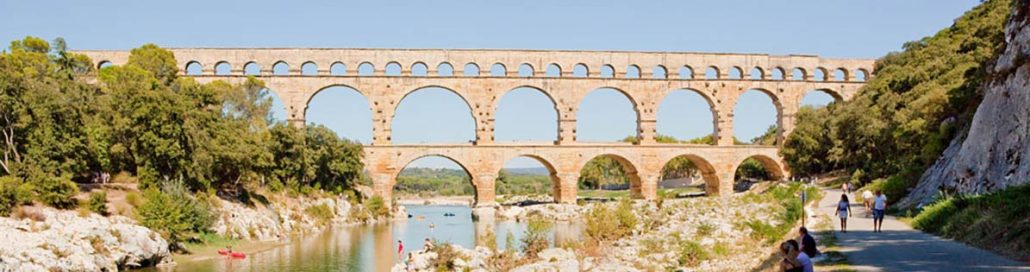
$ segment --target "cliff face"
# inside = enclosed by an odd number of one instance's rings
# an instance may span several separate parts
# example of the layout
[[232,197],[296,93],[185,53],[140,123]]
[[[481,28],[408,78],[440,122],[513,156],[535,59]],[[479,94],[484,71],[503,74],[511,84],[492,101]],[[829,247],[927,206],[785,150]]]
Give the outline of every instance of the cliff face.
[[984,99],[978,107],[967,135],[956,137],[935,164],[924,173],[918,185],[905,200],[900,203],[903,207],[918,207],[929,203],[942,191],[953,193],[983,193],[1030,182],[1030,9],[1030,0],[1021,0],[1014,3],[1014,10],[1005,26],[1006,44],[1003,51],[989,68],[990,76],[984,90]]

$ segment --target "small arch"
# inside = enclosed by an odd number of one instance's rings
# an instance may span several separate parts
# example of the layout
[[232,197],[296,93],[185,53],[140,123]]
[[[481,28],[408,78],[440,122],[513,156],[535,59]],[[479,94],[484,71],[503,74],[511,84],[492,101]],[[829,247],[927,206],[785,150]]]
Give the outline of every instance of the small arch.
[[803,68],[797,67],[792,70],[791,80],[799,81],[804,80],[806,80],[807,74],[807,73]]
[[524,63],[519,66],[518,73],[519,77],[533,77],[535,72],[533,66],[527,63]]
[[749,75],[749,79],[754,80],[764,80],[765,78],[765,74],[762,68],[756,66],[752,68]]
[[840,82],[849,81],[849,76],[847,70],[842,68],[838,68],[834,70],[833,76],[833,80],[836,81]]
[[330,75],[337,76],[342,76],[346,75],[347,71],[346,65],[344,63],[340,62],[334,62],[330,67]]
[[[553,165],[541,156],[530,154],[522,154],[505,160],[504,167],[499,171],[495,186],[497,196],[518,195],[537,195],[551,193],[553,202],[560,197],[560,191],[559,180],[556,170]],[[513,181],[515,179],[520,180],[518,188]]]
[[464,67],[463,72],[463,76],[470,77],[476,77],[480,75],[480,69],[478,65],[474,63],[467,63]]
[[612,66],[608,64],[604,64],[606,65],[602,65],[599,71],[600,71],[600,77],[603,78],[614,78],[615,71],[613,66]]
[[674,196],[700,191],[707,195],[719,195],[719,181],[714,168],[707,160],[700,156],[695,154],[683,154],[672,158],[664,163],[661,172],[661,177],[658,186],[659,189],[666,190],[666,196],[670,191],[678,193],[672,194]]
[[552,63],[547,66],[546,72],[546,76],[549,77],[561,77],[562,75],[562,70],[560,66],[556,63]]
[[730,68],[728,75],[728,79],[734,79],[739,80],[743,78],[743,73],[741,68],[739,67],[734,66]]
[[634,64],[632,64],[627,67],[626,75],[625,73],[625,78],[640,78],[640,74],[641,72],[640,67]]
[[385,69],[384,74],[388,76],[397,76],[401,75],[402,71],[402,66],[397,62],[389,62],[385,67]]
[[694,73],[693,68],[687,65],[685,65],[679,68],[679,78],[681,79],[685,79],[689,80],[694,78]]
[[185,74],[188,75],[201,75],[202,73],[202,66],[199,62],[195,61],[191,61],[186,64],[185,69]]
[[784,80],[785,76],[785,73],[783,68],[779,67],[774,67],[771,71],[770,79],[773,80]]
[[113,64],[109,61],[105,60],[98,62],[97,67],[98,69],[102,69],[113,66]]
[[752,155],[738,163],[734,175],[734,191],[741,192],[749,190],[752,185],[757,182],[782,180],[784,177],[784,171],[777,161],[765,155]]
[[219,61],[215,66],[215,74],[218,75],[230,75],[232,71],[231,66],[231,64],[225,61]]
[[244,66],[244,74],[247,75],[254,75],[256,76],[261,74],[261,70],[260,65],[255,62],[252,61],[247,63]]
[[318,69],[317,64],[311,61],[310,61],[303,63],[301,67],[301,74],[307,76],[313,76],[318,74]]
[[817,67],[814,72],[813,79],[813,80],[818,81],[826,81],[828,76],[827,72],[824,68],[820,67]]
[[281,76],[285,75],[289,75],[290,69],[288,64],[284,61],[279,61],[274,64],[273,65],[273,75]]
[[437,70],[437,76],[445,76],[447,77],[454,76],[454,69],[452,65],[447,62],[443,62],[438,65]]
[[[441,196],[450,195],[473,195],[473,199],[478,199],[476,187],[471,176],[471,173],[465,165],[461,162],[452,157],[437,153],[431,153],[427,154],[422,154],[408,161],[400,169],[393,180],[394,184],[391,185],[390,189],[396,191],[399,198],[404,198],[409,194],[413,194],[417,197],[425,197],[425,195]],[[458,176],[457,180],[447,180],[448,184],[442,188],[428,188],[416,182],[415,177],[407,177],[414,174],[412,169],[419,169],[418,172],[430,172],[429,175],[440,176],[447,176],[454,177],[455,172],[462,172]]]
[[865,69],[859,68],[855,70],[854,75],[855,73],[854,80],[856,81],[863,82],[867,81],[868,73]]
[[668,72],[665,66],[661,65],[657,65],[653,68],[652,73],[652,78],[657,79],[666,79],[668,75]]
[[428,67],[425,63],[421,62],[415,62],[411,67],[411,72],[412,76],[428,76]]
[[627,158],[614,154],[607,153],[595,156],[580,166],[580,178],[576,186],[581,189],[582,195],[606,198],[604,191],[629,190],[632,198],[641,198],[641,193],[640,189],[641,181],[637,173],[637,169]]
[[362,62],[358,67],[358,75],[361,76],[370,76],[374,74],[375,70],[375,68],[373,64],[369,62]]
[[720,77],[720,73],[718,68],[714,66],[710,66],[706,69],[705,74],[705,79],[713,80],[721,78]]
[[491,66],[491,68],[490,75],[494,77],[503,77],[507,76],[507,70],[504,64],[500,63],[496,63]]
[[588,77],[589,72],[588,67],[584,64],[580,63],[575,65],[572,71],[573,78],[574,77],[578,77],[582,78],[584,77]]

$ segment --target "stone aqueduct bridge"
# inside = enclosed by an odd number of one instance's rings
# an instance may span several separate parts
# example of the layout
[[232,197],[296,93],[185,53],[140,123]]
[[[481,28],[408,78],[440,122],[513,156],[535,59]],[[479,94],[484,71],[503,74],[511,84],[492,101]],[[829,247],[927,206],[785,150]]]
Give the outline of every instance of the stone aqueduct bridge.
[[[374,192],[389,200],[399,172],[412,160],[437,154],[454,160],[468,171],[475,187],[477,206],[495,204],[495,180],[504,163],[515,157],[526,156],[538,160],[550,170],[555,202],[574,202],[580,170],[586,162],[597,156],[609,156],[620,162],[631,176],[631,196],[647,199],[654,199],[663,166],[674,157],[685,156],[700,168],[709,194],[731,193],[736,168],[745,158],[755,157],[778,178],[788,174],[775,146],[733,145],[733,111],[739,96],[747,90],[759,90],[769,95],[778,111],[779,139],[791,131],[802,97],[810,90],[822,90],[842,101],[851,98],[873,71],[874,61],[862,59],[830,59],[813,56],[788,55],[652,52],[495,50],[321,49],[282,48],[252,49],[172,48],[183,74],[204,82],[216,80],[239,82],[251,74],[264,81],[284,102],[290,123],[303,125],[308,102],[320,91],[333,86],[345,86],[355,89],[368,99],[373,118],[373,141],[365,147],[364,162],[374,182]],[[424,87],[440,87],[454,92],[466,101],[477,124],[474,143],[441,145],[391,145],[391,123],[398,104],[409,93]],[[501,97],[507,92],[520,87],[535,88],[550,97],[558,114],[558,140],[544,143],[503,143],[493,141],[494,115]],[[576,140],[576,114],[582,100],[589,92],[601,88],[611,88],[623,92],[636,108],[639,144],[617,143],[583,143]],[[662,144],[655,142],[657,109],[663,98],[673,90],[695,91],[707,100],[713,115],[716,145]],[[101,66],[126,63],[129,51],[81,51]]]

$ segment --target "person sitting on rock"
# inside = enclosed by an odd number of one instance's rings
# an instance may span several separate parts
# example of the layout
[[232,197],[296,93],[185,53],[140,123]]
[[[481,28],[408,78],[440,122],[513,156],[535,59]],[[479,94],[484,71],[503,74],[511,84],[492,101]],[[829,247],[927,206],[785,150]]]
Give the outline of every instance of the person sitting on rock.
[[428,252],[429,251],[430,251],[435,247],[429,238],[425,238],[424,243],[424,251]]

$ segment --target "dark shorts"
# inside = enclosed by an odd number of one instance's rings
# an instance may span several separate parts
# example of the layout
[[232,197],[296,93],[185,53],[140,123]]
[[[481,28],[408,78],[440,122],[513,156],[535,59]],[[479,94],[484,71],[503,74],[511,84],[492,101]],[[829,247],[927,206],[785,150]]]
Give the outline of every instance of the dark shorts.
[[881,209],[873,209],[873,218],[876,219],[883,219],[885,215],[885,210]]

